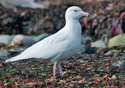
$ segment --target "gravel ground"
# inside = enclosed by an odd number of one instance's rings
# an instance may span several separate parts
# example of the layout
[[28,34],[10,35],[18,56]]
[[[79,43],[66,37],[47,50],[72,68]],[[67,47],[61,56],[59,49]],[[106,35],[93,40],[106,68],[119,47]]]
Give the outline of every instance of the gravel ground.
[[[100,49],[95,48],[96,52],[93,54],[86,54],[76,55],[71,58],[67,60],[62,61],[62,69],[64,73],[64,76],[61,76],[59,72],[59,70],[57,70],[56,77],[53,77],[53,71],[52,73],[53,63],[47,62],[41,62],[29,60],[30,61],[22,61],[5,64],[3,60],[0,61],[0,88],[36,88],[62,88],[125,88],[125,46],[121,46],[123,47],[116,47],[104,49]],[[13,52],[11,56],[10,54],[9,57],[14,55]],[[116,51],[118,52],[113,52]],[[9,56],[4,56],[7,57]]]

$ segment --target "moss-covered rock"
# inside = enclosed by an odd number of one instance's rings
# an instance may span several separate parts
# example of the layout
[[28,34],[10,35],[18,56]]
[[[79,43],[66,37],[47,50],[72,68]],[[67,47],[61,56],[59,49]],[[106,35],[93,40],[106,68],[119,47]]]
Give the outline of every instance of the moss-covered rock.
[[123,34],[121,34],[116,36],[111,39],[110,40],[108,46],[109,47],[118,46],[125,45],[125,33]]

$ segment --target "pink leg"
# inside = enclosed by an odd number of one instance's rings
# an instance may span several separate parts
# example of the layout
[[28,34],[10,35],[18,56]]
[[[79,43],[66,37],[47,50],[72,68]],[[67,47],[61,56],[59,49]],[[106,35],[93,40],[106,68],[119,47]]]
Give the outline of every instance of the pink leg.
[[60,65],[62,63],[59,63],[58,66],[60,72],[63,77],[63,73]]
[[56,64],[58,63],[54,63],[53,70],[53,76],[55,76],[56,72]]

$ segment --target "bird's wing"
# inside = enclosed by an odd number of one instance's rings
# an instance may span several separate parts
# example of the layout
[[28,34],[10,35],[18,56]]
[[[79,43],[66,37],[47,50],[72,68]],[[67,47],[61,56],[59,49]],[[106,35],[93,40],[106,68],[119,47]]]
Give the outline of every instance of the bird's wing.
[[68,39],[68,36],[65,36],[67,35],[61,32],[55,34],[51,36],[50,36],[39,42],[30,47],[23,52],[22,53],[20,56],[22,56],[22,58],[36,58],[49,59],[54,57],[58,55],[60,51],[65,50],[70,46]]

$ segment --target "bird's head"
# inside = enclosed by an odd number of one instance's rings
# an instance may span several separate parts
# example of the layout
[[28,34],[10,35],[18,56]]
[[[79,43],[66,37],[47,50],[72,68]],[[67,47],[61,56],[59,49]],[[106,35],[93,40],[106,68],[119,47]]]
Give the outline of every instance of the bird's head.
[[66,11],[66,15],[65,15],[67,20],[67,18],[75,19],[78,19],[82,17],[83,16],[89,16],[89,13],[85,12],[80,8],[77,6],[71,6],[73,7],[69,7]]

